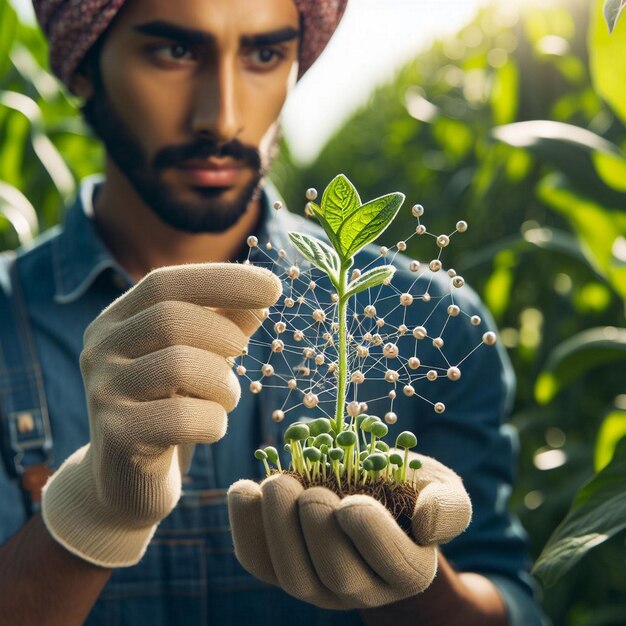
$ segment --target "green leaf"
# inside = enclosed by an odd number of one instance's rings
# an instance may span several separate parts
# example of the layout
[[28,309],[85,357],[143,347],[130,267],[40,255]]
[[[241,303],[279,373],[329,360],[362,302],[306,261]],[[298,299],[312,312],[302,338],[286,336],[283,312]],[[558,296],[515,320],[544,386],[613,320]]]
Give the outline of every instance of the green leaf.
[[396,268],[392,266],[380,266],[365,272],[358,278],[354,280],[347,285],[347,290],[344,297],[349,297],[365,290],[382,285],[387,278],[392,279],[395,273]]
[[325,217],[324,213],[319,205],[312,201],[307,204],[312,210],[315,216],[320,223],[327,235],[335,251],[340,255],[340,246],[338,238],[335,232]]
[[600,471],[608,465],[613,457],[619,441],[626,437],[626,411],[622,410],[615,410],[605,416],[599,430],[595,446],[594,463],[596,472]]
[[606,0],[604,7],[604,16],[610,32],[613,32],[616,24],[623,10],[626,6],[626,0]]
[[361,207],[361,201],[357,190],[345,175],[341,174],[333,179],[325,189],[321,202],[321,213],[335,234],[337,234],[346,220]]
[[10,63],[10,59],[9,55],[13,44],[16,31],[17,21],[17,16],[15,11],[7,0],[0,0],[0,76],[4,76]]
[[616,12],[612,12],[617,21],[613,21],[614,29],[612,35],[607,28],[605,17],[603,0],[596,0],[592,4],[592,12],[591,25],[589,32],[590,69],[595,91],[606,101],[623,122],[626,122],[626,82],[623,78],[626,74],[626,19],[617,20],[624,4],[623,0],[619,3],[623,6]]
[[308,260],[317,267],[322,270],[335,282],[336,282],[341,262],[337,254],[332,248],[322,241],[314,237],[295,232],[289,232],[288,235],[291,241],[298,251]]
[[576,496],[568,514],[552,535],[534,566],[533,573],[539,577],[546,588],[552,586],[566,573],[592,548],[604,542],[619,532],[626,528],[626,439],[622,439],[618,445],[611,463],[580,489]]
[[597,367],[621,361],[626,359],[626,329],[611,327],[605,327],[587,330],[574,336],[562,343],[550,354],[545,369],[538,377],[535,389],[536,400],[541,404],[546,404],[551,401],[558,391],[587,372]]
[[573,192],[569,187],[568,181],[557,175],[550,175],[542,180],[538,188],[538,194],[541,200],[567,218],[581,243],[581,248],[596,270],[609,282],[612,287],[622,298],[626,300],[626,264],[622,260],[619,251],[624,234],[624,222],[623,213],[608,210],[597,202]]
[[528,150],[532,155],[552,164],[568,177],[570,186],[576,188],[587,196],[596,197],[605,203],[623,206],[626,187],[622,177],[626,163],[623,152],[618,146],[591,131],[569,124],[547,120],[534,120],[504,125],[493,129],[492,134],[494,138],[513,147]]
[[342,254],[347,258],[351,258],[361,249],[373,241],[386,230],[397,214],[405,199],[404,194],[397,192],[377,198],[360,207],[358,211],[353,212],[343,223],[338,233]]

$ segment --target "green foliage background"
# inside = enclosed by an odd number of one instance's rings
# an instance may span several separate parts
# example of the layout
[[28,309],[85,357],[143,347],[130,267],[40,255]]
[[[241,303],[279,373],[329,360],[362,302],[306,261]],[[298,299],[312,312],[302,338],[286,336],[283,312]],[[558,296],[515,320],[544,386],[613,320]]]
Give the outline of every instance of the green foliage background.
[[[406,65],[343,125],[313,164],[303,167],[292,162],[286,145],[273,174],[293,210],[304,209],[303,190],[313,185],[322,190],[339,171],[348,175],[366,201],[397,189],[427,208],[423,220],[432,232],[450,232],[459,218],[469,221],[470,229],[447,251],[446,260],[479,291],[495,315],[518,376],[518,390],[513,420],[521,435],[520,477],[512,503],[530,534],[538,572],[545,586],[543,605],[556,625],[577,626],[623,625],[626,621],[626,554],[623,529],[626,525],[626,445],[617,443],[626,435],[626,331],[624,323],[626,280],[626,18],[619,19],[611,36],[602,15],[603,0],[558,0],[548,3],[498,3],[485,9],[454,37],[441,41]],[[43,39],[34,28],[20,23],[7,0],[0,0],[0,249],[27,242],[38,229],[44,230],[60,220],[63,203],[75,192],[76,180],[101,168],[101,148],[86,132],[72,101],[48,73]],[[383,236],[384,243],[395,243],[414,227],[408,209]],[[408,253],[420,259],[420,237],[410,239]],[[567,514],[567,520],[549,540]]]

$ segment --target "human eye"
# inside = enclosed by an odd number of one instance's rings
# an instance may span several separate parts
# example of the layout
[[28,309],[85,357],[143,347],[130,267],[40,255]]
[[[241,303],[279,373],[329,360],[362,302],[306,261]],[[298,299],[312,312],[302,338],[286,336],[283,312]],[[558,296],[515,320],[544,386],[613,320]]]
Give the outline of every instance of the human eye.
[[186,44],[180,43],[170,43],[172,44],[161,45],[153,47],[151,51],[154,57],[160,61],[170,64],[187,64],[196,60],[196,55],[193,49]]
[[284,60],[286,55],[281,49],[273,47],[260,47],[249,50],[246,54],[246,60],[249,66],[253,69],[261,71],[271,70],[280,64]]

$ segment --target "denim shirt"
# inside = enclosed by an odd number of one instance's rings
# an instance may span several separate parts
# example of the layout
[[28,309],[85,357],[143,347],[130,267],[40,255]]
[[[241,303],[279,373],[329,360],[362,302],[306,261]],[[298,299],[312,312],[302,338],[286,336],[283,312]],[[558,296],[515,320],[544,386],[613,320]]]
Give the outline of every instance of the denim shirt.
[[[361,624],[358,612],[336,612],[317,609],[251,577],[237,562],[232,546],[225,495],[230,484],[242,477],[261,479],[263,467],[251,454],[258,446],[270,444],[282,449],[282,433],[290,419],[277,425],[270,414],[283,403],[282,391],[271,388],[259,395],[252,394],[243,380],[241,402],[230,414],[227,435],[217,443],[197,445],[191,468],[183,483],[183,496],[174,511],[160,525],[143,559],[136,567],[116,569],[85,623],[90,626],[152,626],[256,623],[276,626],[297,621],[303,626],[318,624]],[[474,516],[469,529],[441,550],[457,570],[479,572],[493,580],[505,601],[511,626],[533,626],[543,621],[533,598],[525,533],[518,522],[507,510],[518,443],[514,431],[505,422],[512,400],[514,377],[504,349],[481,347],[469,358],[460,381],[416,382],[416,393],[431,398],[436,384],[437,398],[446,404],[446,412],[439,416],[426,403],[399,393],[393,409],[401,418],[390,429],[389,442],[402,430],[413,430],[419,441],[418,452],[434,457],[457,472],[462,478],[473,502]],[[89,423],[79,363],[84,329],[105,307],[133,284],[99,238],[92,221],[92,197],[96,180],[84,181],[79,196],[67,213],[63,226],[50,229],[31,246],[18,252],[18,270],[43,376],[53,438],[53,467],[57,468],[69,454],[89,441]],[[263,215],[257,234],[260,242],[272,241],[274,249],[290,249],[286,233],[293,230],[320,236],[320,229],[308,220],[271,208],[278,195],[270,184],[263,192]],[[473,290],[466,286],[455,292],[455,304],[485,320],[480,329],[465,322],[444,334],[447,353],[464,356],[480,343],[483,332],[494,324]],[[0,543],[4,542],[28,520],[18,485],[0,463]],[[432,307],[428,323],[442,329],[447,318],[447,277],[435,275],[429,288],[431,295],[441,297],[441,306]],[[402,292],[416,281],[405,258],[396,257],[395,264],[401,266],[392,283]],[[269,357],[268,345],[252,340],[247,358],[263,364]],[[363,398],[386,398],[390,387],[384,380],[372,381]],[[402,307],[393,306],[386,320],[391,324],[411,323]],[[378,249],[370,246],[358,256],[357,268],[377,261]],[[388,409],[388,400],[370,402],[368,412],[381,415]],[[436,359],[435,349],[424,346],[420,355],[425,362]],[[257,248],[251,258],[262,264],[265,258]],[[17,332],[2,325],[1,332]],[[6,276],[0,276],[0,286],[6,283]],[[257,332],[270,334],[270,327]]]

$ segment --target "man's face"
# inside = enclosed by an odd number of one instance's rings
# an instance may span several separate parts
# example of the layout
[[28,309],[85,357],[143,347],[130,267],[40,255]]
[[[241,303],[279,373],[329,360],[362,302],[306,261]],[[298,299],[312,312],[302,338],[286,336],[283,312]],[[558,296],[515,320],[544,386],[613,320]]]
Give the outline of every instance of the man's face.
[[245,211],[264,172],[268,167],[276,144],[278,116],[297,74],[299,16],[293,0],[179,0],[170,3],[159,0],[129,0],[114,22],[101,49],[99,70],[93,78],[93,94],[85,108],[86,117],[104,142],[109,156],[132,184],[142,199],[169,225],[188,232],[220,232],[235,224]]

